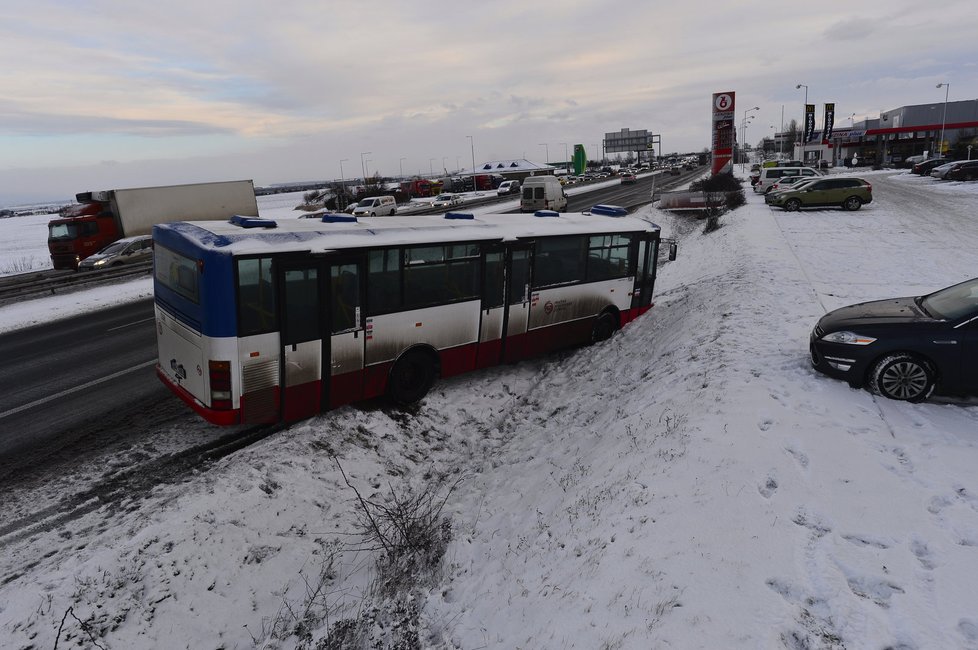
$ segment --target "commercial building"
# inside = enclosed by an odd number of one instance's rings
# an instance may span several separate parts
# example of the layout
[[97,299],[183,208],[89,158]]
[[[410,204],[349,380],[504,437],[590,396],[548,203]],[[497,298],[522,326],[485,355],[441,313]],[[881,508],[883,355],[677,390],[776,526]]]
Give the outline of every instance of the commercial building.
[[[821,130],[816,130],[813,139],[805,145],[793,142],[792,158],[812,164],[824,159],[834,166],[863,165],[901,166],[909,156],[945,154],[952,158],[969,158],[968,146],[974,147],[970,157],[978,158],[978,100],[957,101],[905,106],[882,112],[878,118],[856,122],[849,127],[833,128],[830,138],[824,139]],[[788,133],[777,133],[775,141],[775,150],[779,139],[785,143]]]

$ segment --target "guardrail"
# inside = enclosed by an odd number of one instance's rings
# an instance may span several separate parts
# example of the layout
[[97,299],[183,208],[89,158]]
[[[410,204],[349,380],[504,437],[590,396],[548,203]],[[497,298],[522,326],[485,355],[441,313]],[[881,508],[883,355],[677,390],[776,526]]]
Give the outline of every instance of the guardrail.
[[20,299],[65,293],[76,288],[93,286],[102,283],[152,274],[152,260],[119,267],[89,271],[44,271],[0,277],[0,305]]

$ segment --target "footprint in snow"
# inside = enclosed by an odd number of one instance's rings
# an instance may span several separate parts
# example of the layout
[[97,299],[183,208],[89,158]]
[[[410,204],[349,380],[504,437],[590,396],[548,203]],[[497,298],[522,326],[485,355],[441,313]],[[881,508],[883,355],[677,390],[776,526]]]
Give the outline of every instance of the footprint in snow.
[[792,520],[795,524],[809,529],[816,537],[821,537],[830,532],[832,527],[826,523],[818,516],[809,514],[804,508],[799,508],[795,516]]
[[958,623],[957,629],[967,641],[974,642],[978,642],[978,621],[971,619],[961,619]]
[[783,449],[792,456],[801,468],[807,469],[809,464],[809,458],[805,453],[790,446]]
[[842,536],[845,540],[856,546],[866,546],[881,549],[889,549],[889,544],[878,539],[868,536],[851,534]]
[[778,486],[778,482],[773,474],[768,476],[762,484],[758,486],[759,493],[765,498],[771,498],[777,490]]
[[854,595],[871,601],[883,608],[889,607],[890,598],[896,593],[904,593],[904,590],[898,585],[890,581],[867,576],[850,576],[846,578],[850,589]]
[[931,570],[935,568],[934,556],[928,545],[922,539],[915,537],[910,544],[910,549],[921,565],[924,569]]

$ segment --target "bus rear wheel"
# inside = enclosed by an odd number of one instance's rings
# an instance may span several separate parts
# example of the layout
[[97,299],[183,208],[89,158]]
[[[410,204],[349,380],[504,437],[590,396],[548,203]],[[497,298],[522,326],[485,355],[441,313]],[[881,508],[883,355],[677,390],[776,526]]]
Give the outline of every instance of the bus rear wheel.
[[436,370],[434,362],[429,355],[416,351],[407,353],[397,360],[390,373],[388,381],[388,394],[391,400],[401,406],[413,404],[424,398],[433,385],[436,377]]

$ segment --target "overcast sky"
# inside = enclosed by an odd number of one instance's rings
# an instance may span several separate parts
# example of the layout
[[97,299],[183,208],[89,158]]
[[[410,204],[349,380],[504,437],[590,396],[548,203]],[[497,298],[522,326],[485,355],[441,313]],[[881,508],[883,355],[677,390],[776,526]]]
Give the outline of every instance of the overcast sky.
[[698,151],[709,146],[711,93],[736,91],[738,123],[747,108],[757,107],[746,140],[755,143],[782,122],[801,118],[805,83],[821,123],[821,104],[835,101],[838,126],[907,104],[944,102],[938,82],[950,82],[950,101],[978,98],[978,14],[973,0],[949,0],[936,4],[902,0],[773,4],[768,1],[688,0],[684,2],[567,0],[557,2],[393,0],[284,2],[158,0],[154,2],[3,0],[0,13],[0,204],[66,198],[84,190],[252,177],[258,185],[340,177],[367,174],[395,175],[470,166],[488,160],[524,157],[541,162],[561,160],[579,142],[594,158],[605,133],[627,128],[660,134],[664,151]]

